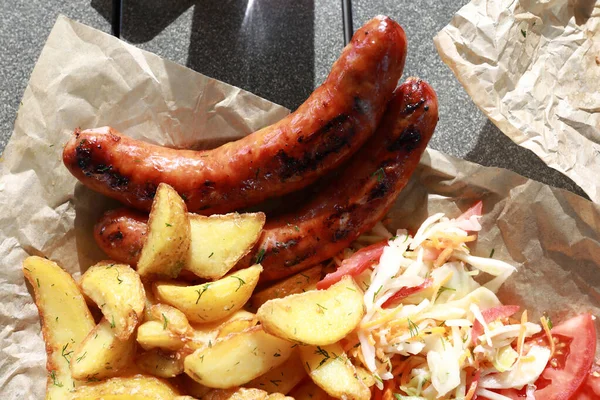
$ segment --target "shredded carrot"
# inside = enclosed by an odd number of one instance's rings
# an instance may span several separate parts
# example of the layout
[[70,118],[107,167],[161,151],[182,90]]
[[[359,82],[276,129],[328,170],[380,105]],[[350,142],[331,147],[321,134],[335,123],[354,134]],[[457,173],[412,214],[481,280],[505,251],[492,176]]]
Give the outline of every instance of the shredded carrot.
[[437,267],[441,267],[451,256],[454,250],[452,247],[447,247],[440,253],[438,257],[434,262],[434,266]]
[[543,315],[540,319],[541,324],[547,337],[550,344],[551,353],[550,356],[551,359],[554,354],[556,349],[555,347],[555,343],[552,336],[548,323],[548,319],[544,316]]
[[525,310],[522,314],[521,319],[521,323],[520,330],[517,343],[517,351],[520,357],[522,356],[523,346],[525,338],[526,331],[527,315],[527,310]]
[[422,245],[425,247],[436,248],[434,249],[440,250],[448,248],[454,248],[456,249],[460,247],[465,243],[475,241],[478,237],[475,235],[463,236],[456,234],[446,233],[440,232],[435,235],[424,241]]
[[395,383],[393,379],[384,382],[384,386],[382,400],[393,400],[394,396]]
[[383,396],[383,390],[379,390],[376,386],[372,394],[372,400],[382,400]]
[[407,363],[405,364],[403,369],[400,374],[401,379],[399,384],[402,386],[407,386],[410,379],[410,374],[413,369],[423,363],[423,358],[414,356],[407,359]]
[[381,316],[377,319],[373,319],[370,321],[363,323],[359,326],[360,329],[365,330],[373,327],[379,325],[381,325],[394,319],[396,314],[399,310],[398,309],[399,306],[394,308],[389,311],[380,311]]
[[478,380],[477,382],[476,380],[472,382],[466,395],[464,399],[465,400],[472,400],[474,396],[478,385]]
[[392,370],[392,374],[395,376],[399,375],[399,373],[403,370],[408,359],[397,361],[398,357],[394,357],[392,360],[392,363],[397,362],[397,363]]

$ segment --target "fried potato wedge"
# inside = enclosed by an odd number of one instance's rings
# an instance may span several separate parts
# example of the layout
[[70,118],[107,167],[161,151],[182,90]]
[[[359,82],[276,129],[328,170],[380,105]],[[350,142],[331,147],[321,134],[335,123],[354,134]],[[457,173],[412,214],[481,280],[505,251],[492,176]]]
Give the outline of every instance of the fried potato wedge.
[[254,388],[234,388],[230,389],[214,389],[201,398],[204,400],[294,400],[282,394],[270,394],[262,390]]
[[318,386],[309,378],[304,381],[295,387],[288,395],[296,400],[330,400],[335,398],[330,396],[322,389]]
[[313,381],[326,392],[333,397],[356,400],[369,400],[371,395],[370,391],[366,384],[361,380],[355,368],[345,354],[341,345],[338,343],[326,346],[299,346],[300,355],[307,372]]
[[31,285],[34,293],[34,299],[40,315],[42,333],[46,344],[47,360],[46,368],[48,372],[46,399],[66,399],[74,384],[69,366],[74,349],[85,339],[95,326],[95,322],[77,285],[70,275],[55,263],[44,258],[33,256],[25,259],[23,263],[24,276]]
[[179,395],[173,386],[163,380],[154,377],[143,375],[136,375],[131,377],[118,377],[96,383],[91,383],[78,387],[71,395],[71,397],[64,397],[65,399],[76,400],[96,400],[100,399],[123,400],[135,399],[136,400],[170,400]]
[[258,321],[253,313],[241,309],[224,319],[208,323],[194,325],[192,334],[188,336],[189,341],[186,343],[186,347],[193,350],[205,347],[210,342],[214,342],[217,338],[221,338],[233,333],[240,332],[250,327],[257,325]]
[[367,370],[364,368],[357,366],[355,366],[359,379],[369,388],[375,385],[375,379],[371,373]]
[[141,370],[151,375],[162,378],[172,378],[183,373],[184,368],[182,355],[177,353],[170,353],[164,352],[158,349],[155,349],[148,351],[141,354],[137,357],[135,363]]
[[148,222],[148,232],[137,265],[137,270],[142,278],[159,277],[176,278],[188,261],[189,257],[191,231],[187,208],[183,200],[172,187],[164,183],[160,183],[157,189],[152,206]]
[[139,326],[137,332],[137,341],[144,350],[149,350],[155,348],[159,348],[164,350],[177,351],[184,347],[187,338],[185,335],[181,335],[174,333],[168,329],[168,322],[148,321]]
[[163,323],[167,330],[171,331],[172,333],[181,337],[184,337],[190,334],[193,330],[187,318],[184,313],[174,307],[164,304],[157,304],[152,306],[150,310],[151,320]]
[[259,264],[237,271],[219,280],[199,285],[190,286],[182,283],[166,282],[155,282],[154,287],[154,292],[159,301],[170,305],[182,311],[191,322],[209,322],[218,320],[228,317],[243,307],[250,297],[257,284],[262,268]]
[[227,336],[230,334],[244,331],[245,330],[257,325],[259,321],[255,318],[250,319],[238,319],[226,322],[219,329],[217,336],[217,338],[222,338]]
[[363,293],[351,277],[347,277],[325,290],[315,290],[293,295],[280,299],[269,300],[260,307],[257,313],[257,317],[267,332],[282,338],[307,344],[316,345],[326,345],[336,343],[357,327],[364,314],[363,301]]
[[102,379],[117,376],[119,372],[132,364],[136,350],[135,337],[133,336],[124,341],[119,340],[109,322],[104,317],[100,322],[74,350],[71,359],[70,365],[71,373],[74,378],[82,380],[97,379]]
[[146,300],[144,287],[138,274],[128,265],[115,263],[108,261],[102,261],[88,269],[81,277],[80,284],[81,291],[97,305],[114,330],[115,334],[120,340],[125,341],[131,336],[142,317]]
[[269,393],[277,393],[286,394],[292,390],[295,386],[307,376],[306,372],[298,351],[294,351],[284,363],[277,367],[256,378],[244,385],[246,387],[261,389]]
[[203,216],[189,213],[191,228],[191,238],[190,257],[185,268],[200,277],[207,278],[213,280],[221,278],[243,257],[251,250],[259,238],[266,219],[265,213],[246,213],[242,214],[234,213],[219,215]]
[[316,283],[320,281],[323,267],[318,265],[309,269],[294,275],[256,293],[252,297],[250,301],[252,310],[256,310],[266,302],[273,299],[282,298],[292,294],[302,293],[316,288]]
[[184,365],[185,373],[201,384],[208,387],[226,389],[242,385],[278,366],[285,362],[290,356],[293,350],[291,343],[263,331],[262,327],[256,326],[245,331],[230,335],[194,352],[185,358]]

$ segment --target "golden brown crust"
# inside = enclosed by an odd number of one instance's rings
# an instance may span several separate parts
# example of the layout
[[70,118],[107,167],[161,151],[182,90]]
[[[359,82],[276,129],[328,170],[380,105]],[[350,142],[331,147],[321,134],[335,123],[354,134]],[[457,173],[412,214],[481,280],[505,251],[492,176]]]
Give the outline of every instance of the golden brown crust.
[[103,215],[94,227],[94,238],[101,249],[113,260],[134,266],[137,264],[147,231],[147,227],[148,215],[134,210],[123,208],[114,210],[110,210]]

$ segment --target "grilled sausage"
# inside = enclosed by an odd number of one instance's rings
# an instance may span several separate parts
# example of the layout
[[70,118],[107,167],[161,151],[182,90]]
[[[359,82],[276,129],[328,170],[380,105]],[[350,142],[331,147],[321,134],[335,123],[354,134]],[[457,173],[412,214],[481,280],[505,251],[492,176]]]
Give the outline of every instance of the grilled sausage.
[[327,79],[296,111],[280,121],[239,140],[208,151],[179,150],[153,145],[129,138],[108,127],[83,131],[77,129],[63,150],[63,163],[75,177],[88,187],[134,208],[149,211],[158,183],[164,182],[174,187],[186,202],[189,211],[207,215],[232,211],[258,203],[269,197],[281,196],[307,186],[351,157],[375,131],[402,73],[406,54],[406,39],[403,29],[394,21],[386,17],[376,17],[359,29],[334,65]]
[[131,265],[136,265],[144,242],[144,238],[147,233],[147,228],[148,214],[125,208],[120,208],[113,210],[107,211],[99,220],[94,229],[94,237],[100,248],[113,260]]
[[265,269],[260,279],[266,281],[282,278],[333,257],[363,233],[369,230],[385,216],[414,171],[438,121],[437,97],[433,89],[422,80],[411,78],[397,89],[377,131],[367,144],[357,152],[345,167],[341,175],[301,209],[290,215],[283,215],[267,223],[254,253],[254,259],[246,258],[241,267],[259,260]]
[[[260,279],[266,281],[282,278],[332,257],[373,226],[384,217],[413,172],[435,128],[438,118],[437,98],[433,89],[422,80],[411,78],[397,89],[377,131],[368,144],[361,148],[343,168],[342,173],[314,198],[298,210],[267,221],[260,240],[250,254],[239,263],[238,267],[244,267],[259,260],[265,269]],[[143,236],[138,232],[145,232],[145,224],[143,220],[128,217],[131,210],[123,209],[103,216],[95,228],[95,237],[100,247],[117,261],[124,261],[132,252],[133,246],[122,248],[115,244],[107,233],[117,231],[129,236],[126,243],[136,243],[141,249]]]

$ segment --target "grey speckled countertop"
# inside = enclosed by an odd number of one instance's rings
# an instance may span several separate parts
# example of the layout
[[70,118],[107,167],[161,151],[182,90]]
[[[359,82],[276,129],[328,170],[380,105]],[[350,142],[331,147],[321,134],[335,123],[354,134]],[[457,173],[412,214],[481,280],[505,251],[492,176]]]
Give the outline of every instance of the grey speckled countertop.
[[[341,4],[339,0],[172,0],[124,0],[122,38],[130,43],[208,75],[243,88],[292,109],[298,106],[326,76],[331,65],[343,47]],[[427,80],[437,91],[440,102],[440,122],[430,146],[449,154],[485,165],[507,168],[533,179],[583,195],[582,191],[568,178],[544,165],[533,153],[516,145],[505,136],[477,109],[459,83],[437,54],[431,38],[450,21],[454,13],[468,0],[416,0],[409,2],[378,0],[353,0],[354,25],[355,29],[374,15],[385,14],[395,19],[405,28],[409,41],[409,48],[405,76],[415,75]],[[111,0],[2,0],[0,4],[0,12],[3,17],[0,32],[0,151],[4,148],[11,134],[19,103],[34,64],[59,13],[103,31],[110,32]]]

